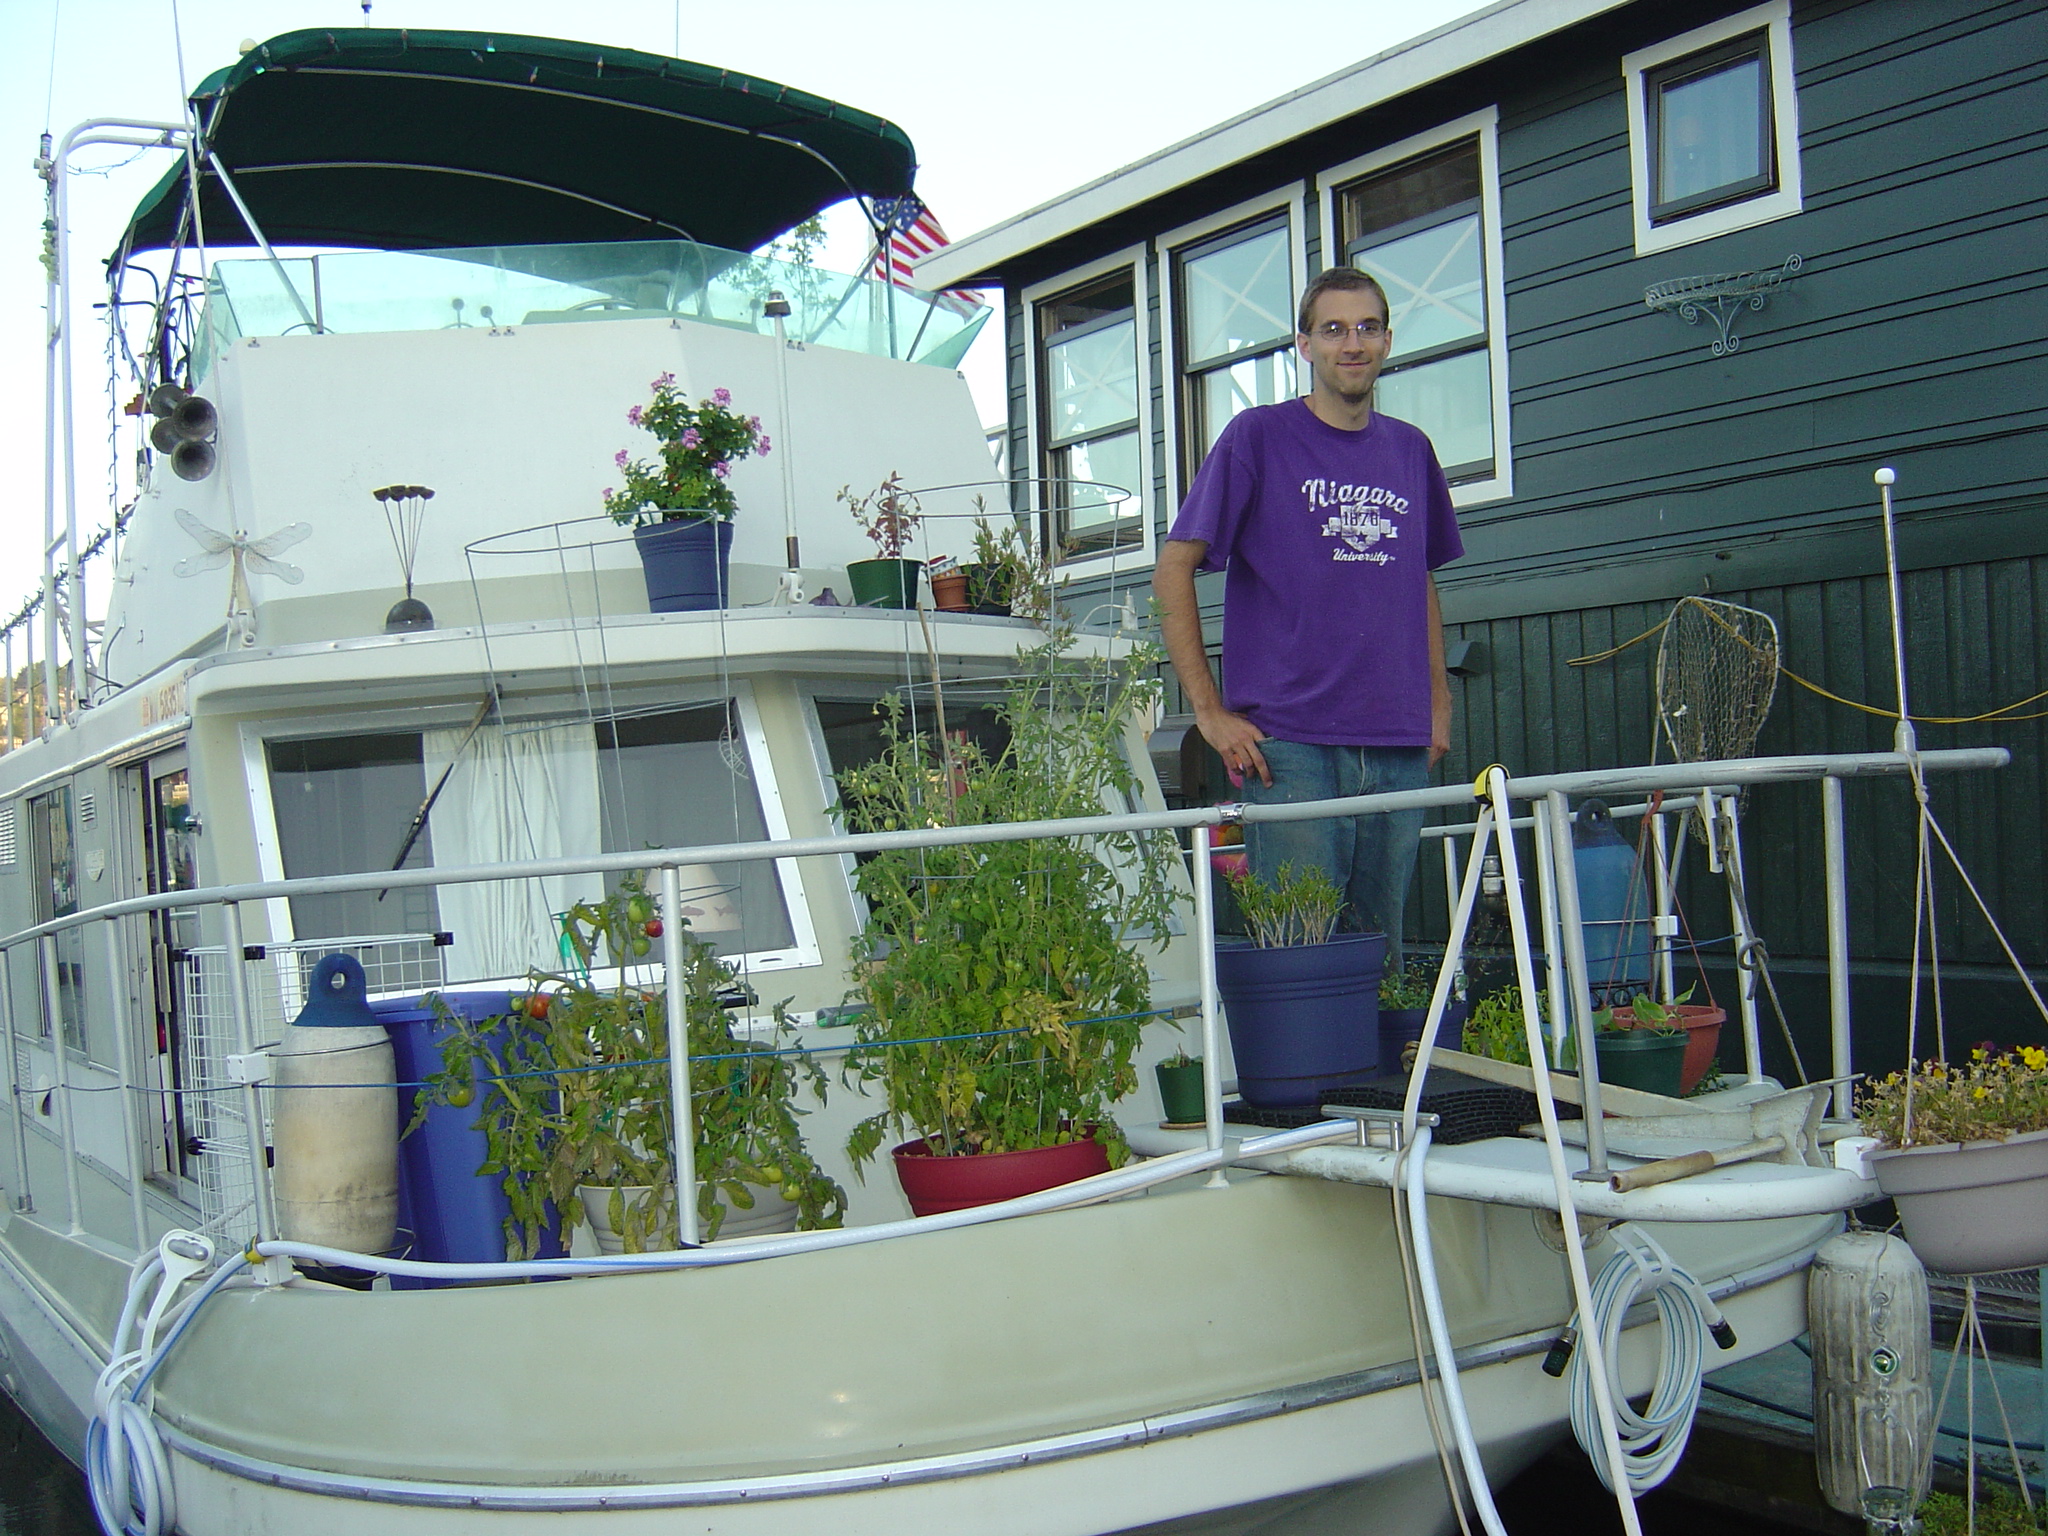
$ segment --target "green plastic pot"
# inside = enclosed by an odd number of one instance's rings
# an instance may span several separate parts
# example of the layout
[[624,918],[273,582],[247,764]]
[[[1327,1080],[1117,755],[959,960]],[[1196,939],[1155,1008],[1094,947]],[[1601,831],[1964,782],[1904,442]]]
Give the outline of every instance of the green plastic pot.
[[1644,1030],[1601,1032],[1596,1037],[1599,1076],[1603,1083],[1618,1085],[1675,1098],[1679,1097],[1687,1042],[1686,1033],[1663,1034]]
[[910,609],[916,607],[922,562],[897,558],[849,562],[847,570],[855,605],[861,607],[895,609]]
[[1206,1116],[1203,1061],[1197,1059],[1183,1064],[1160,1062],[1155,1067],[1165,1122],[1175,1124],[1190,1124],[1204,1120]]

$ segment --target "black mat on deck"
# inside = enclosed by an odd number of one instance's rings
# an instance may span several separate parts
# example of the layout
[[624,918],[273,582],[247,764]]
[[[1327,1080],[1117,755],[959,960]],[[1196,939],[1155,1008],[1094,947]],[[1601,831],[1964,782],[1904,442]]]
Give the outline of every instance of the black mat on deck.
[[[1529,1091],[1490,1083],[1445,1069],[1430,1070],[1419,1106],[1422,1112],[1436,1114],[1442,1122],[1432,1137],[1435,1145],[1453,1145],[1517,1134],[1522,1126],[1540,1119],[1535,1096]],[[1408,1080],[1403,1073],[1365,1078],[1325,1092],[1321,1102],[1398,1111],[1405,1101]],[[1225,1105],[1225,1118],[1228,1123],[1272,1129],[1290,1129],[1327,1119],[1319,1108],[1261,1109],[1235,1101]],[[1580,1119],[1580,1107],[1559,1101],[1557,1108],[1561,1119]]]

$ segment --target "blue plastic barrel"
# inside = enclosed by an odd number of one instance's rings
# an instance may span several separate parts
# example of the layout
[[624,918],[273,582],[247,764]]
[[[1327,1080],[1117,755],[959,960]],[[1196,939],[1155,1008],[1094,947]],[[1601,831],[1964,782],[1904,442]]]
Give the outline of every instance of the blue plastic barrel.
[[[408,1258],[447,1263],[500,1262],[506,1258],[505,1223],[511,1212],[501,1173],[479,1174],[489,1155],[487,1136],[478,1124],[488,1092],[479,1068],[476,1098],[463,1108],[438,1103],[430,1107],[423,1123],[400,1141],[400,1226],[414,1237]],[[420,1083],[442,1069],[441,1044],[448,1027],[426,998],[416,997],[375,1002],[370,1005],[391,1033],[399,1083]],[[437,994],[449,1011],[474,1022],[510,1016],[512,994],[501,990]],[[412,1122],[420,1089],[400,1087],[400,1127]],[[562,1254],[551,1227],[540,1248],[541,1258]],[[435,1283],[394,1276],[394,1289],[423,1288]]]
[[1653,940],[1649,898],[1635,849],[1620,835],[1605,804],[1595,798],[1581,802],[1572,833],[1589,983],[1596,993],[1640,989],[1650,981]]

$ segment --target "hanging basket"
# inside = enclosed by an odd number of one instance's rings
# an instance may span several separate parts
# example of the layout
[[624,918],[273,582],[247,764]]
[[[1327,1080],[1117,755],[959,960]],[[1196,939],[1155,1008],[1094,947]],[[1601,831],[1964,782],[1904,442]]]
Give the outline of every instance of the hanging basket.
[[1872,1151],[1866,1159],[1882,1190],[1895,1201],[1908,1243],[1928,1268],[1950,1274],[1977,1274],[2048,1266],[2048,1130],[1994,1140]]

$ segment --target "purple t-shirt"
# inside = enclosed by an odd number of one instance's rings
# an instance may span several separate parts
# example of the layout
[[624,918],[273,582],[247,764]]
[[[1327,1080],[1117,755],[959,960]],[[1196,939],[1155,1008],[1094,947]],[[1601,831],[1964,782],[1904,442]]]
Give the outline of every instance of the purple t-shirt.
[[1428,437],[1412,425],[1377,413],[1360,432],[1331,427],[1299,399],[1243,411],[1230,422],[1198,472],[1168,538],[1208,544],[1201,570],[1225,570],[1223,702],[1281,740],[1339,745],[1427,746],[1432,738],[1426,573],[1464,553],[1448,488]]

